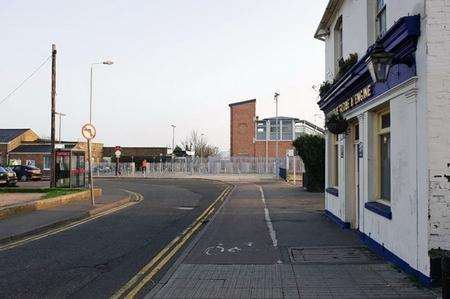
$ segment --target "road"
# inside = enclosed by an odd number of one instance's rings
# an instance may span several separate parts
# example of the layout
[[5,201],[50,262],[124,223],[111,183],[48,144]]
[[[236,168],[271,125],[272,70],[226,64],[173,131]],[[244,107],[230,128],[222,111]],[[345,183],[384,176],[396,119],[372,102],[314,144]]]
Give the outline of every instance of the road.
[[[107,189],[126,189],[143,195],[143,201],[133,206],[117,212],[48,237],[7,250],[0,251],[0,298],[60,297],[85,298],[107,298],[120,288],[173,239],[196,219],[221,193],[227,186],[222,183],[204,180],[175,179],[127,180],[98,180],[98,186]],[[164,273],[163,269],[158,277]]]

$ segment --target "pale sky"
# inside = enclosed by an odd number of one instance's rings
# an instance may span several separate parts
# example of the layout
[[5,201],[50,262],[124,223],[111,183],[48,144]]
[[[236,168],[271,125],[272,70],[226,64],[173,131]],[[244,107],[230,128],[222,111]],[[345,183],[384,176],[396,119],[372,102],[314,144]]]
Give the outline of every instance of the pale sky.
[[[229,150],[229,103],[257,98],[257,115],[264,117],[275,116],[273,93],[279,91],[279,114],[318,122],[317,93],[311,88],[324,80],[324,43],[312,38],[327,2],[323,0],[107,0],[58,1],[0,0],[1,55],[0,74],[0,101],[42,62],[50,53],[52,42],[57,45],[57,111],[67,114],[62,123],[63,140],[81,139],[80,127],[88,120],[89,88],[89,68],[91,63],[109,59],[115,61],[113,66],[96,66],[94,73],[94,98],[93,121],[98,131],[96,141],[109,145],[136,146],[166,146],[171,145],[172,135],[171,123],[176,125],[177,144],[194,129],[206,136],[209,142],[225,150]],[[0,128],[31,128],[44,137],[50,134],[50,62],[1,106]]]

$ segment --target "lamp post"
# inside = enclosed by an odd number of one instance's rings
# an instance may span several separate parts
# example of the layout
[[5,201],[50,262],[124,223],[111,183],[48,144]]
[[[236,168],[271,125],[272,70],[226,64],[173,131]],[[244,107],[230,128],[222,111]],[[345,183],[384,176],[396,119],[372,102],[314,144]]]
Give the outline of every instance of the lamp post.
[[55,114],[59,116],[59,143],[61,143],[62,137],[61,138],[62,134],[61,132],[62,130],[62,117],[67,115],[59,112],[55,112]]
[[200,142],[201,140],[200,149],[200,169],[201,171],[203,160],[203,151],[204,145],[203,138],[204,134],[202,132],[201,135]]
[[[93,67],[96,65],[101,65],[99,64],[107,65],[111,65],[114,63],[113,62],[109,60],[101,62],[93,63],[92,63],[90,67],[90,92],[89,113],[89,124],[93,125],[92,124],[92,113],[93,93]],[[92,160],[91,162],[92,152],[90,139],[87,140],[88,159],[89,179],[88,177],[91,193],[91,199],[92,205],[95,205],[95,201],[93,191],[93,186],[92,165]]]
[[173,171],[173,164],[175,155],[174,151],[175,147],[174,142],[174,138],[176,125],[171,124],[173,125],[171,125],[172,129],[172,173]]
[[278,98],[280,94],[276,92],[275,92],[274,96],[274,100],[276,105],[276,164],[275,162],[276,168],[276,175],[278,179],[278,166],[279,150],[279,146],[280,130],[278,116]]

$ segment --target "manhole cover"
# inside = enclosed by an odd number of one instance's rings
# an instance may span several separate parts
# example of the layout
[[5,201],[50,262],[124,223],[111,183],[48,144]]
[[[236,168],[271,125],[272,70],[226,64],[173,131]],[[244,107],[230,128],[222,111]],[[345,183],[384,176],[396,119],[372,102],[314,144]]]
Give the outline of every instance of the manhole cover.
[[301,264],[317,263],[320,264],[354,264],[377,263],[381,262],[381,259],[375,254],[370,251],[365,247],[296,247],[292,248],[289,248],[289,252],[292,263]]

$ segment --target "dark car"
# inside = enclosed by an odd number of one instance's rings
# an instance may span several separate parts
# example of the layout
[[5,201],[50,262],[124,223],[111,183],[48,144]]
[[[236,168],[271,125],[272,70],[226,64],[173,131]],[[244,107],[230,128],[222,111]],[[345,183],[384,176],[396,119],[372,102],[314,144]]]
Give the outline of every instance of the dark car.
[[8,175],[7,184],[9,186],[16,186],[17,182],[17,176],[16,174],[11,167],[4,166],[1,168],[5,169]]
[[8,172],[2,167],[0,167],[0,186],[7,185],[8,179]]
[[13,170],[16,174],[18,179],[22,181],[33,180],[41,180],[42,178],[42,172],[39,168],[32,166],[16,165],[18,166],[13,166]]

